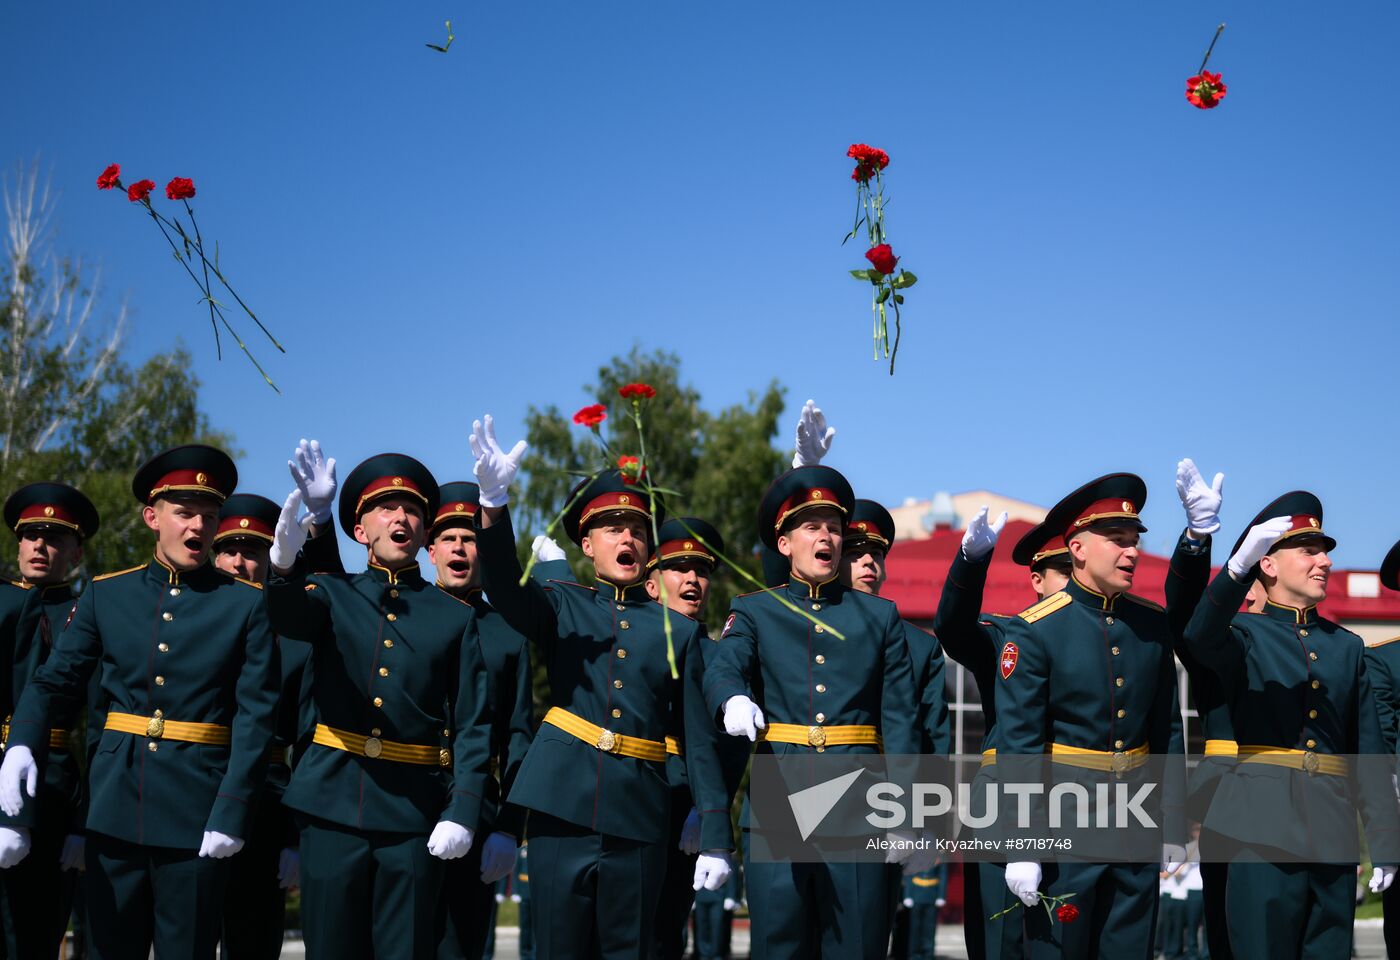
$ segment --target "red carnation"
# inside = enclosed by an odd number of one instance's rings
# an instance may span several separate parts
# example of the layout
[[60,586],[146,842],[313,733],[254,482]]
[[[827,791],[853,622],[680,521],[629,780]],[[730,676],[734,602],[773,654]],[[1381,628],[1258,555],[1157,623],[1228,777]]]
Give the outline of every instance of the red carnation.
[[174,177],[166,186],[166,197],[171,200],[186,200],[194,197],[197,193],[191,178]]
[[885,151],[863,144],[852,144],[848,150],[847,156],[857,160],[857,164],[851,175],[852,179],[859,181],[866,181],[877,172],[888,166],[889,162],[889,156]]
[[646,475],[646,471],[641,465],[639,459],[635,456],[622,455],[618,458],[617,463],[622,479],[627,485],[635,485]]
[[101,190],[109,190],[119,185],[120,171],[120,166],[114,163],[106,167],[102,173],[97,179],[97,187]]
[[152,180],[145,179],[137,182],[128,188],[127,193],[129,200],[133,202],[146,201],[150,193],[155,188],[155,184]]
[[600,424],[607,418],[606,407],[602,404],[593,404],[582,408],[573,415],[573,423],[595,429]]
[[1079,916],[1079,911],[1077,907],[1071,904],[1063,904],[1057,908],[1055,912],[1058,919],[1063,923],[1067,924],[1075,921]]
[[889,244],[880,244],[869,249],[865,255],[879,273],[888,275],[893,273],[899,258],[894,255]]
[[632,383],[623,386],[619,390],[619,394],[625,399],[637,400],[654,398],[656,394],[655,388],[645,383]]
[[1220,73],[1211,73],[1202,69],[1200,74],[1187,79],[1186,99],[1199,109],[1213,109],[1227,93],[1227,86],[1222,82]]

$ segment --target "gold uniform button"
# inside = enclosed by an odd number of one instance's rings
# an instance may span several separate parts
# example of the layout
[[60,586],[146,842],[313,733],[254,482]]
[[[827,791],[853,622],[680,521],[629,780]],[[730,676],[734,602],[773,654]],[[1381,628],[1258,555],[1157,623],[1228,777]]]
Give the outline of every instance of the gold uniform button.
[[444,728],[443,732],[443,736],[450,736],[451,732],[449,728]]
[[1105,623],[1110,626],[1114,624],[1115,620],[1112,616],[1105,617]]
[[158,644],[158,648],[159,652],[165,653],[169,651],[169,647],[167,643],[162,642]]
[[1305,638],[1309,636],[1309,631],[1305,628],[1299,630],[1299,637]]
[[1120,739],[1115,741],[1115,749],[1122,750],[1125,742]]
[[1311,687],[1314,689],[1320,689],[1320,681],[1316,679],[1311,681]]
[[387,667],[380,667],[378,672],[381,677],[389,677],[389,671]]
[[825,663],[825,657],[821,654],[817,654],[814,659],[816,664],[820,665]]
[[390,598],[399,598],[399,591],[396,589],[390,589]]
[[816,693],[822,693],[826,692],[826,688],[825,684],[818,683],[815,687]]
[[621,629],[626,630],[630,628],[630,623],[626,620],[619,621],[619,626]]
[[1120,677],[1115,680],[1116,686],[1121,687],[1123,686],[1125,682],[1124,678]]
[[617,708],[613,708],[610,715],[614,718],[620,718],[622,714],[621,710]]
[[616,606],[616,610],[618,611],[622,611],[626,609],[624,605],[622,604],[617,604]]
[[163,686],[165,683],[165,677],[157,675],[154,679],[155,685]]
[[817,723],[823,723],[826,718],[824,713],[816,713],[815,719]]
[[1111,651],[1112,655],[1116,656],[1120,655],[1121,649],[1117,646],[1112,646]]
[[169,595],[173,597],[178,597],[181,593],[181,589],[177,587],[172,587],[169,592]]
[[1311,719],[1316,719],[1318,715],[1318,711],[1315,709],[1310,709],[1307,716]]
[[397,615],[391,612],[386,615],[386,619],[390,622],[393,622],[397,620]]
[[618,689],[621,689],[623,685],[623,681],[619,679],[613,680],[613,686]]
[[162,619],[168,622],[173,620],[173,614],[167,611],[162,614]]
[[376,728],[372,728],[371,735],[376,738],[381,736],[382,732],[380,728],[374,727]]
[[386,638],[383,642],[384,648],[392,648],[394,645],[393,640]]
[[815,632],[821,634],[819,633],[824,633],[824,627],[820,624],[816,624],[814,627]]
[[382,707],[383,703],[382,697],[375,697],[372,702],[375,707]]
[[1121,719],[1126,717],[1126,710],[1121,708],[1117,712],[1117,717]]
[[821,604],[817,603],[812,603],[812,611],[820,611],[822,608]]
[[148,741],[147,747],[150,752],[156,752],[158,748],[158,744],[154,741]]
[[1310,749],[1315,748],[1317,744],[1315,739],[1308,739],[1306,742],[1306,746]]
[[1309,656],[1310,660],[1314,661],[1318,660],[1318,654],[1315,652],[1309,652]]
[[619,648],[616,654],[619,659],[625,659],[627,655],[627,650]]

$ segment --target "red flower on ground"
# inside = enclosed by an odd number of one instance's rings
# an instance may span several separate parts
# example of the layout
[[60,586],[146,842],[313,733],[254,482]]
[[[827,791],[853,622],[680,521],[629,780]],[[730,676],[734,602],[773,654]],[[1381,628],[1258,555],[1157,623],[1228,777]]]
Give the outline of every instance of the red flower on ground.
[[146,200],[151,192],[155,187],[155,183],[147,179],[138,181],[130,186],[127,191],[128,198],[132,202],[137,202]]
[[863,144],[852,144],[848,150],[847,156],[857,160],[857,164],[851,175],[852,179],[859,181],[866,181],[877,172],[888,166],[890,158],[885,151]]
[[120,165],[115,163],[106,167],[96,181],[98,189],[103,190],[111,190],[119,184],[120,172]]
[[631,485],[638,484],[647,473],[636,456],[623,455],[618,458],[617,465],[624,483]]
[[184,200],[192,198],[197,194],[192,179],[187,178],[175,177],[166,185],[166,197],[171,200]]
[[624,399],[637,400],[654,398],[657,392],[654,387],[644,383],[632,383],[623,386],[619,389],[619,393]]
[[1227,93],[1227,86],[1222,82],[1220,73],[1211,73],[1203,69],[1200,74],[1187,79],[1186,99],[1199,109],[1213,109]]
[[1079,911],[1077,907],[1071,904],[1063,904],[1057,908],[1055,912],[1058,919],[1063,923],[1067,924],[1075,921],[1079,916]]
[[593,404],[582,408],[573,415],[573,423],[591,428],[596,427],[606,419],[606,407],[602,404]]
[[899,258],[894,255],[889,244],[880,244],[867,251],[865,255],[879,273],[888,275],[893,273]]

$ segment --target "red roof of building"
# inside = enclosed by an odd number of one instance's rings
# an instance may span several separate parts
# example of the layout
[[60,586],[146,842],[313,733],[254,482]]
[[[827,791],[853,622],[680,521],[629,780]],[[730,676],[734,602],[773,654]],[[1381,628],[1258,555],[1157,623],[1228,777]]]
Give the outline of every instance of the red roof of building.
[[[880,593],[896,603],[904,617],[916,620],[931,620],[935,614],[947,572],[964,534],[962,530],[938,529],[927,539],[896,541],[889,554],[887,582]],[[1034,525],[1025,521],[1010,521],[1003,530],[987,578],[982,607],[984,612],[1015,615],[1037,600],[1030,586],[1027,568],[1012,563],[1010,548]],[[1400,621],[1400,593],[1380,589],[1376,597],[1363,595],[1370,591],[1361,587],[1360,582],[1371,578],[1366,571],[1334,570],[1329,585],[1329,596],[1318,612],[1335,621]],[[1169,558],[1143,552],[1139,561],[1132,593],[1163,604],[1165,598],[1163,589]],[[1353,589],[1353,574],[1357,575],[1357,584]]]

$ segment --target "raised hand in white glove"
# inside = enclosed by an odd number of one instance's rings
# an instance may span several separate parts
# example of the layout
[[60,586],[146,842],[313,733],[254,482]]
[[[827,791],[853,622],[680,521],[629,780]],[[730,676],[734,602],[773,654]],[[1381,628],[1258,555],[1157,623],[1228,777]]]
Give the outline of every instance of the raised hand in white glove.
[[737,908],[738,904],[733,898],[725,898],[723,902],[723,910],[727,912],[732,912]]
[[8,816],[14,816],[20,813],[24,804],[24,795],[33,798],[36,794],[38,778],[38,768],[30,749],[22,745],[11,745],[5,752],[3,763],[0,763],[0,807]]
[[283,848],[280,852],[278,870],[279,889],[291,889],[299,887],[300,873],[300,865],[299,850],[292,848]]
[[516,860],[517,852],[516,837],[497,831],[490,833],[484,842],[482,850],[480,877],[482,884],[493,884],[510,874]]
[[85,836],[76,834],[69,834],[65,839],[60,855],[60,871],[67,871],[76,870],[80,872],[85,872]]
[[26,828],[0,827],[0,869],[7,869],[20,863],[30,852],[31,844],[30,831]]
[[298,555],[308,539],[308,530],[297,520],[303,497],[301,489],[294,489],[287,497],[274,528],[273,541],[269,554],[269,562],[275,570],[283,572],[290,570],[294,565]]
[[1176,483],[1177,491],[1188,518],[1188,529],[1193,539],[1199,540],[1218,531],[1220,524],[1218,517],[1222,502],[1223,473],[1217,473],[1210,485],[1206,484],[1200,472],[1192,459],[1186,457],[1177,464]]
[[435,825],[427,844],[430,854],[444,860],[458,859],[466,855],[471,850],[473,834],[471,830],[452,821],[442,820]]
[[989,554],[994,548],[1001,532],[1008,520],[1008,513],[1004,510],[995,522],[989,523],[987,519],[989,512],[988,506],[983,505],[978,512],[969,522],[962,541],[962,554],[968,561],[977,562]]
[[736,695],[727,700],[724,707],[724,724],[727,734],[735,736],[746,736],[751,742],[756,740],[757,730],[765,728],[766,724],[762,710],[748,697],[743,695]]
[[813,400],[809,399],[802,409],[796,429],[796,450],[792,463],[793,468],[819,465],[829,450],[836,433],[835,427],[828,427],[826,419],[820,408],[816,407]]
[[206,831],[204,831],[202,843],[198,853],[198,857],[205,857],[213,859],[222,859],[230,857],[238,853],[244,846],[245,840],[216,831]]
[[721,851],[708,851],[698,855],[693,881],[693,889],[697,891],[703,888],[710,891],[718,890],[726,883],[732,872],[732,860],[727,852]]
[[1009,890],[1020,899],[1025,906],[1035,906],[1039,900],[1038,888],[1042,878],[1041,865],[1037,862],[1011,862],[1006,867],[1005,879]]
[[487,413],[482,420],[473,422],[470,444],[475,461],[474,469],[479,488],[479,499],[482,507],[495,508],[507,505],[509,497],[509,487],[518,472],[520,462],[528,447],[525,440],[518,441],[509,453],[505,452],[496,439],[493,417]]
[[692,807],[685,820],[680,835],[678,848],[687,855],[694,855],[699,852],[701,839],[700,828],[700,818],[697,808]]
[[1162,846],[1162,861],[1161,871],[1171,873],[1186,862],[1187,852],[1184,846],[1169,843]]
[[1253,568],[1291,527],[1291,517],[1275,517],[1249,528],[1238,550],[1229,560],[1227,566],[1230,573],[1239,581],[1245,580]]
[[330,521],[332,514],[332,508],[337,488],[335,458],[325,459],[318,441],[301,439],[288,464],[291,475],[314,522],[320,526]]
[[546,562],[566,559],[566,553],[553,538],[543,535],[537,535],[532,542],[532,552],[537,562]]
[[1391,886],[1395,878],[1397,870],[1395,866],[1379,867],[1373,867],[1372,875],[1367,885],[1372,893],[1383,893]]

